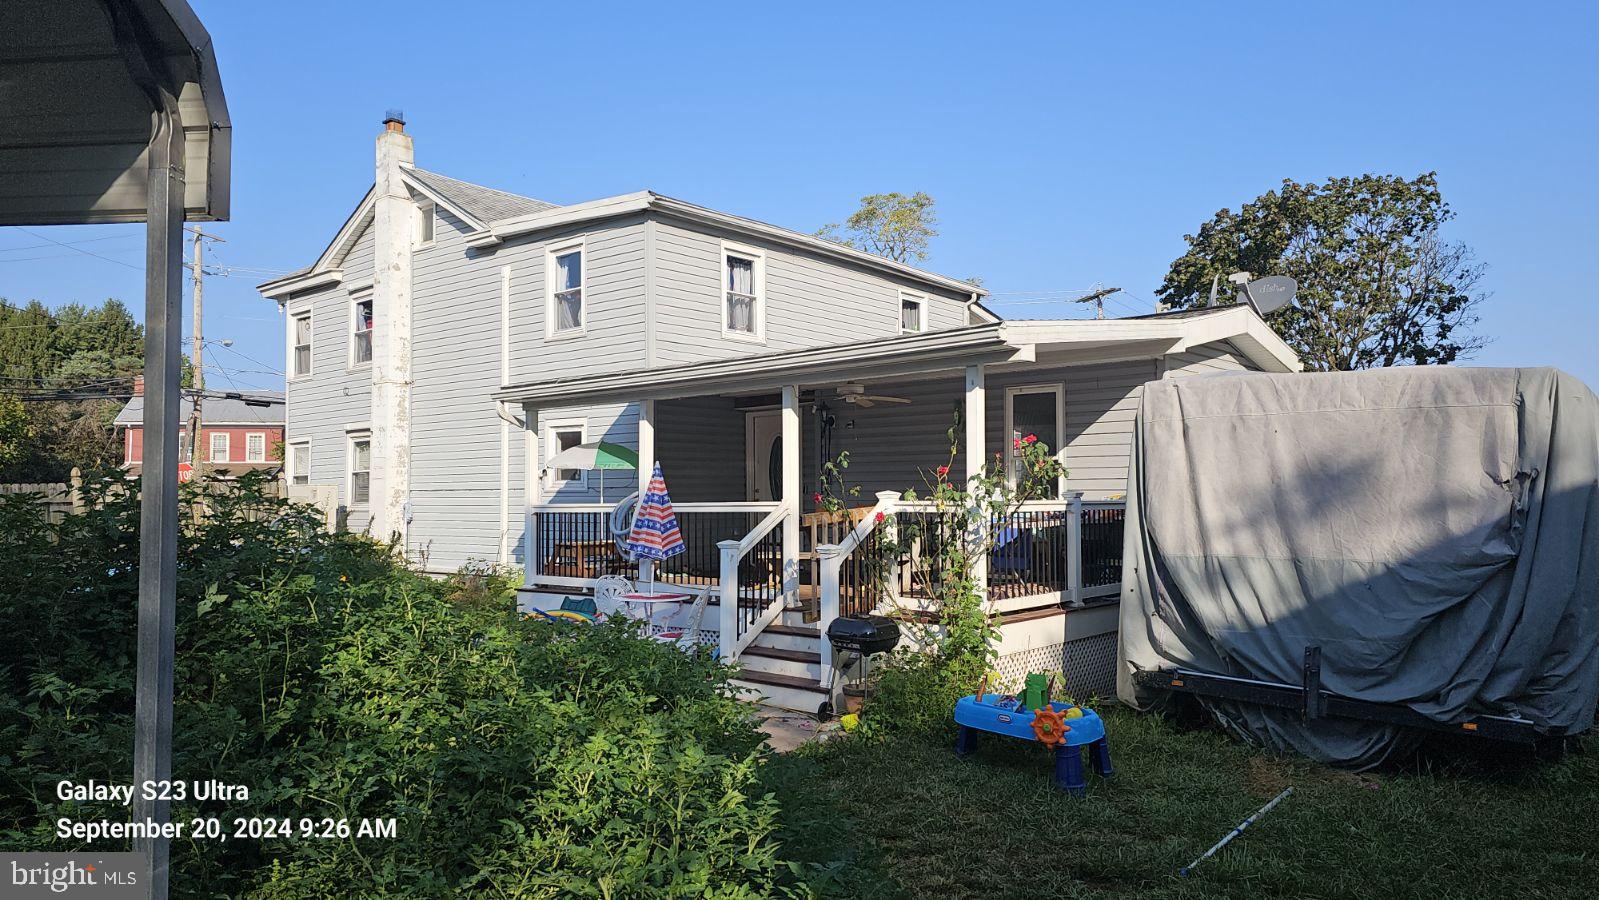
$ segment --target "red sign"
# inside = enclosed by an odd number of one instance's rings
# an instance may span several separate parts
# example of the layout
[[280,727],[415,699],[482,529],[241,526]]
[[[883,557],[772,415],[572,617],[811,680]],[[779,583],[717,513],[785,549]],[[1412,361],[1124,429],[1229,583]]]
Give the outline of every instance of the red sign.
[[193,471],[192,465],[188,463],[180,463],[178,467],[178,483],[187,483],[192,479]]

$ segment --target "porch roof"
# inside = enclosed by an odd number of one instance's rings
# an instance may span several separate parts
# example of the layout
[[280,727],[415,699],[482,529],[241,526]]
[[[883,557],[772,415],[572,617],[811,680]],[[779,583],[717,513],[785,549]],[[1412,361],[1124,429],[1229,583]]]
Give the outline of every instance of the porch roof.
[[937,374],[980,364],[1002,366],[1035,362],[1042,353],[1109,358],[1116,355],[1158,357],[1203,343],[1229,339],[1265,371],[1296,371],[1302,366],[1294,353],[1246,306],[1229,306],[1216,309],[1121,319],[1093,320],[1011,321],[787,351],[733,357],[668,367],[535,381],[505,386],[491,395],[501,402],[529,404],[614,402],[724,394],[766,393],[787,385],[822,386],[841,382]]

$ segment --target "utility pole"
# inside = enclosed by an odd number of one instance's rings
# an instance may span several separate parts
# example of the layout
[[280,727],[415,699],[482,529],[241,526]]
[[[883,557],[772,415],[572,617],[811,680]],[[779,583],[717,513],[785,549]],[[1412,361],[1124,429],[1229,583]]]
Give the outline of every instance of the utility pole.
[[1114,294],[1120,291],[1119,287],[1097,289],[1079,298],[1075,298],[1077,302],[1085,303],[1092,302],[1096,304],[1096,319],[1105,319],[1103,299],[1107,296]]
[[191,264],[191,276],[193,280],[193,326],[191,356],[192,371],[191,410],[188,427],[189,460],[192,474],[198,476],[201,471],[200,437],[202,408],[202,395],[204,388],[203,359],[203,280],[204,274],[203,253],[205,240],[222,241],[222,239],[205,233],[197,226],[187,229],[193,236],[193,248]]

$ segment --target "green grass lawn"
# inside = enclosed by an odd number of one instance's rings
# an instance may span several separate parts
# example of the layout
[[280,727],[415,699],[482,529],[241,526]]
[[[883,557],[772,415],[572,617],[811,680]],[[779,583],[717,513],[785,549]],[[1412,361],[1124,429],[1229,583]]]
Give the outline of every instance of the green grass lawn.
[[[783,855],[803,863],[818,894],[831,897],[1375,897],[1596,897],[1599,885],[1599,753],[1573,754],[1556,763],[1531,764],[1511,755],[1435,746],[1400,770],[1355,774],[1253,751],[1212,731],[1183,727],[1158,717],[1113,709],[1105,714],[1117,775],[1106,782],[1090,775],[1090,796],[1076,801],[1054,788],[1052,757],[1039,745],[990,736],[968,760],[957,759],[947,742],[905,736],[875,743],[846,738],[777,758],[767,768],[767,784],[782,804]],[[1295,793],[1186,880],[1175,873],[1284,787],[1292,785]]]

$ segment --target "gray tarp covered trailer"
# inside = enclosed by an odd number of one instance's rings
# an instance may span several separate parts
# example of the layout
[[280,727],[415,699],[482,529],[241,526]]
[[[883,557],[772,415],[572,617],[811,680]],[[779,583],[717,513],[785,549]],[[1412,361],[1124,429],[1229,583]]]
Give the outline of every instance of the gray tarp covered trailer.
[[1345,765],[1372,766],[1419,734],[1414,724],[1501,736],[1570,734],[1592,725],[1599,692],[1599,398],[1579,380],[1553,369],[1419,367],[1323,374],[1232,373],[1151,383],[1144,390],[1135,428],[1129,482],[1118,666],[1118,697],[1136,708],[1156,707],[1177,691],[1194,693],[1223,725],[1251,743]]

